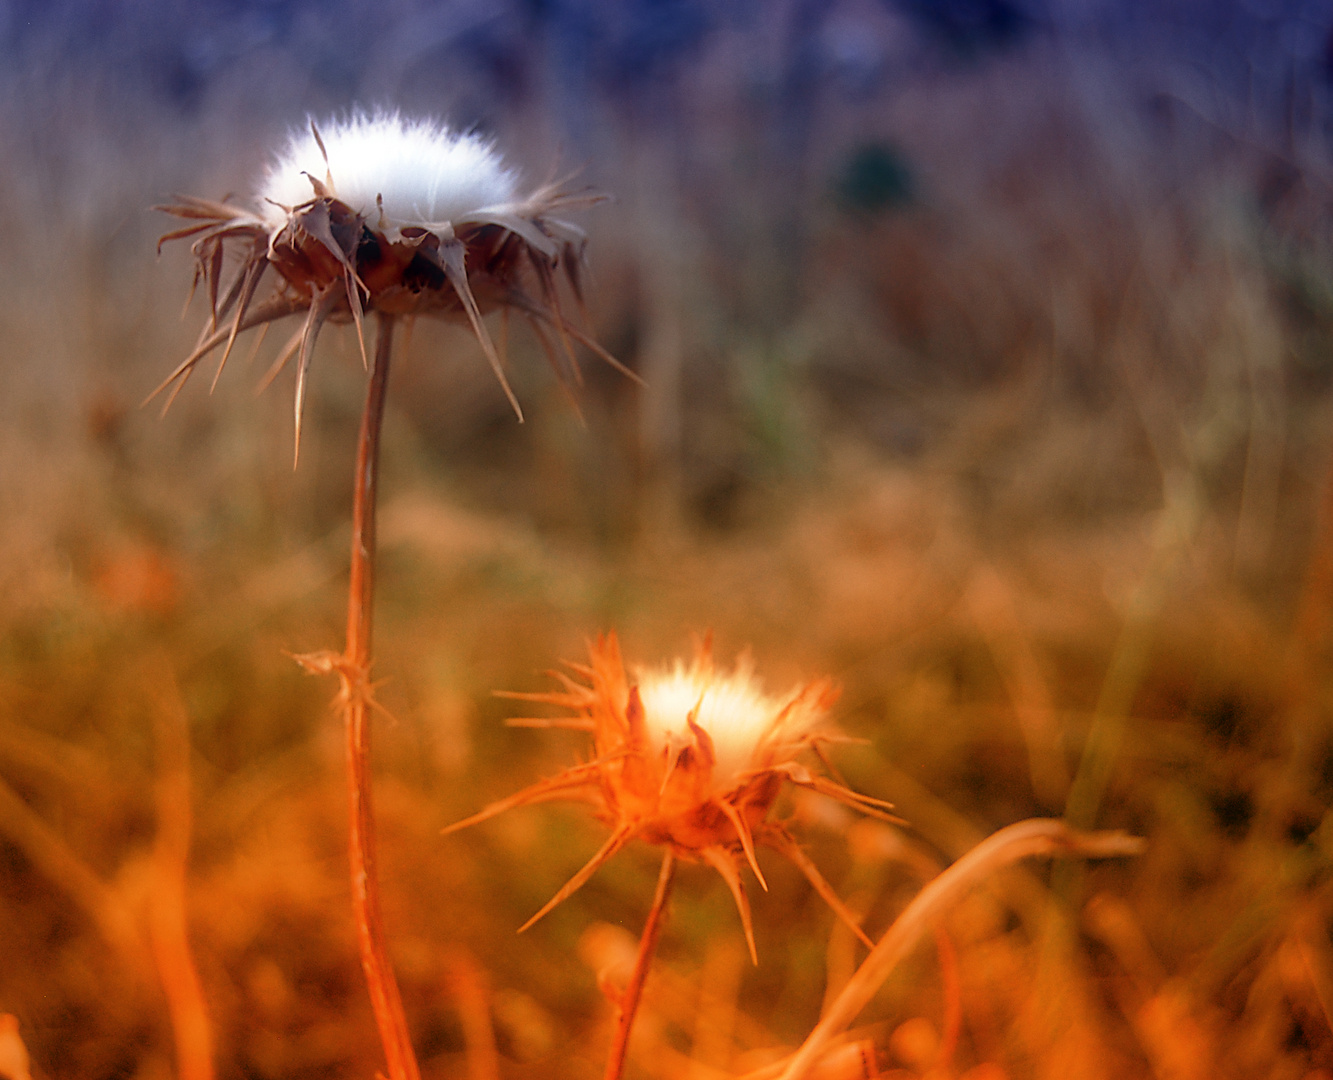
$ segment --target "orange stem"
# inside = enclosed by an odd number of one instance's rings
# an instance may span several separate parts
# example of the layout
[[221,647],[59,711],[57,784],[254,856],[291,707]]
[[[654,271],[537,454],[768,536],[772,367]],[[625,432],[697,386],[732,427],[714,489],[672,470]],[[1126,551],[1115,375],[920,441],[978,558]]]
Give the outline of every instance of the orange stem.
[[621,1080],[623,1073],[631,1028],[638,1009],[642,992],[660,934],[665,910],[669,897],[675,869],[674,853],[669,848],[663,858],[655,895],[641,938],[633,970],[620,1002],[619,1013],[603,1080]]
[[391,1080],[420,1080],[396,979],[388,955],[383,929],[376,862],[376,850],[371,783],[371,688],[369,678],[374,588],[378,461],[394,324],[393,316],[380,314],[374,359],[359,438],[355,480],[344,685],[350,822],[349,847],[353,910],[362,965]]

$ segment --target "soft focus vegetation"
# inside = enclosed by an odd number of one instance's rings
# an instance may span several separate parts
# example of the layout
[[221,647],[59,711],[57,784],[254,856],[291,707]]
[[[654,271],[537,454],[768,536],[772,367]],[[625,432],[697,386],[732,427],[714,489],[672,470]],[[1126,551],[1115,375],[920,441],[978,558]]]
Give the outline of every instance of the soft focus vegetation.
[[[865,820],[815,795],[785,801],[814,860],[876,938],[928,878],[1001,826],[1035,815],[1145,836],[1143,857],[1081,867],[1029,863],[966,897],[860,1018],[893,1077],[1327,1077],[1333,1074],[1333,674],[1333,397],[1329,17],[1301,4],[727,2],[167,5],[124,5],[0,5],[0,285],[0,506],[0,1013],[14,1013],[38,1078],[164,1077],[176,1072],[160,945],[183,916],[214,1026],[219,1077],[371,1076],[381,1063],[347,912],[342,738],[325,685],[289,658],[340,641],[354,435],[364,378],[352,331],[326,333],[316,357],[299,472],[291,473],[290,382],[251,394],[286,333],[238,350],[211,397],[202,371],[162,419],[138,402],[193,345],[204,307],[187,311],[188,251],[153,252],[167,195],[244,193],[287,126],[364,101],[437,114],[491,133],[531,179],[572,169],[615,200],[589,213],[592,329],[650,384],[645,391],[589,359],[577,418],[525,328],[511,326],[512,378],[529,420],[518,426],[469,333],[421,322],[393,375],[384,460],[376,764],[387,929],[425,1076],[581,1078],[599,1075],[610,1023],[597,975],[625,964],[652,897],[657,855],[631,848],[522,938],[513,933],[600,845],[605,830],[579,806],[525,808],[448,838],[440,828],[577,759],[580,734],[507,729],[494,689],[546,690],[544,671],[614,628],[630,660],[658,665],[710,628],[724,661],[748,646],[771,689],[828,674],[843,686],[838,725],[864,742],[832,750],[850,786],[896,804],[909,828]],[[795,870],[761,855],[770,891],[751,890],[760,964],[750,968],[730,895],[708,868],[684,867],[630,1057],[630,1076],[713,1077],[757,1069],[798,1045],[865,953]]]

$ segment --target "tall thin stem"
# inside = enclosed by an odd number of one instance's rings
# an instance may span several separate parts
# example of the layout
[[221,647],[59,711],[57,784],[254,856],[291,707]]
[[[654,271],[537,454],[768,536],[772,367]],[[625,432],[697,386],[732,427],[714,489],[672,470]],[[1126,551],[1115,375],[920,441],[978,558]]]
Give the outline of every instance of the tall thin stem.
[[633,970],[619,1004],[619,1013],[603,1080],[621,1080],[623,1073],[630,1034],[640,1001],[643,987],[654,955],[671,889],[675,867],[675,856],[669,848],[664,856],[653,902],[643,930]]
[[393,316],[379,315],[376,347],[359,437],[354,492],[347,635],[342,667],[345,703],[347,773],[350,817],[349,850],[353,907],[362,964],[387,1063],[389,1080],[419,1080],[419,1071],[410,1040],[398,986],[387,953],[380,908],[371,781],[371,728],[372,690],[369,677],[373,615],[378,459],[394,327]]

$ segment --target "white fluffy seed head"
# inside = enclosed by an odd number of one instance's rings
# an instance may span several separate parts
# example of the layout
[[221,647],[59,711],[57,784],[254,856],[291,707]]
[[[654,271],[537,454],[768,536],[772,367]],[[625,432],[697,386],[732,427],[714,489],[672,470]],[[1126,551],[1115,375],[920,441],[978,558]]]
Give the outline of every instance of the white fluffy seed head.
[[259,193],[263,218],[274,232],[286,225],[286,209],[307,202],[315,195],[310,177],[330,186],[332,195],[378,227],[380,220],[377,199],[382,198],[385,227],[393,231],[408,226],[435,228],[480,210],[499,206],[515,200],[518,177],[504,165],[491,143],[476,134],[455,132],[431,120],[407,120],[395,114],[360,115],[345,120],[317,124],[323,152],[310,126],[294,133],[269,169]]
[[776,739],[780,741],[800,737],[820,717],[813,709],[783,710],[791,698],[776,698],[765,694],[746,666],[741,664],[734,673],[724,674],[678,663],[671,669],[643,673],[638,684],[647,733],[652,742],[670,747],[682,747],[694,741],[686,718],[697,708],[695,722],[710,735],[716,756],[714,776],[716,786],[725,787],[752,765],[762,744]]

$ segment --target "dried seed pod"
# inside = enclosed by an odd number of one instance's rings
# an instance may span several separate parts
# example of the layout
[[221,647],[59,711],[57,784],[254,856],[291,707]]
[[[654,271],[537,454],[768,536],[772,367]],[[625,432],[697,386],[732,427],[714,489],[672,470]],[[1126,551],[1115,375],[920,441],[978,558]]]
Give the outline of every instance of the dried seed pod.
[[[254,209],[188,196],[158,208],[188,223],[164,235],[159,243],[190,238],[196,259],[195,284],[204,283],[211,316],[198,344],[149,397],[171,390],[168,406],[200,361],[221,346],[220,375],[240,331],[304,311],[307,319],[267,378],[269,382],[294,355],[297,359],[295,421],[298,452],[306,376],[320,330],[327,321],[355,323],[364,360],[364,314],[435,316],[469,325],[520,421],[523,417],[483,318],[495,309],[512,309],[529,320],[563,382],[577,373],[571,342],[577,341],[632,378],[637,378],[566,317],[558,296],[561,276],[581,307],[582,231],[557,215],[600,201],[596,194],[566,191],[556,182],[520,196],[517,178],[485,139],[424,121],[410,121],[393,114],[361,115],[293,135],[261,184]],[[550,348],[546,331],[552,329],[564,347],[566,364]],[[271,292],[260,300],[260,284],[267,275],[273,279]]]

